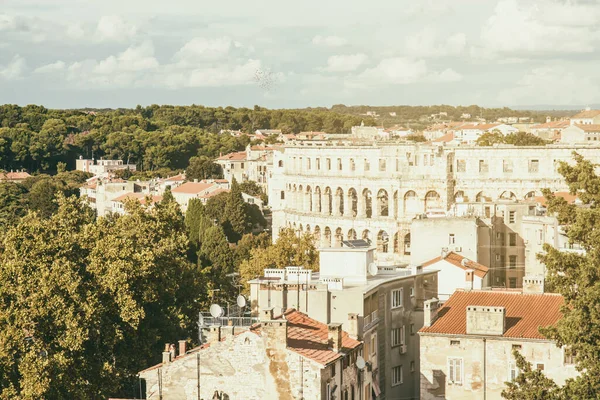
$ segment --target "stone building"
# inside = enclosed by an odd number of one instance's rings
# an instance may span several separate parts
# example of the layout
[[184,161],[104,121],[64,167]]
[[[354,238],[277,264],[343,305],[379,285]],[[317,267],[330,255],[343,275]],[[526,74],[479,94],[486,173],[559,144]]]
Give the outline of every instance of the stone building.
[[564,301],[561,295],[543,293],[543,280],[525,278],[526,284],[523,292],[509,291],[456,291],[441,309],[437,309],[437,302],[429,301],[426,306],[425,326],[419,332],[421,347],[421,399],[453,399],[478,400],[484,398],[490,400],[500,399],[506,382],[514,379],[519,374],[512,352],[517,349],[534,367],[542,371],[559,384],[564,384],[565,380],[577,376],[573,359],[567,351],[541,335],[538,328],[555,324],[561,317],[560,308]]
[[469,204],[480,203],[488,207],[502,199],[512,199],[522,201],[541,195],[540,188],[548,188],[554,191],[567,191],[567,185],[557,170],[559,161],[572,161],[572,152],[576,151],[593,162],[600,163],[600,145],[557,144],[545,146],[516,147],[511,145],[503,145],[487,147],[416,144],[354,139],[299,141],[289,142],[274,154],[273,183],[269,195],[273,211],[273,235],[276,240],[279,229],[286,227],[313,234],[321,247],[340,247],[342,241],[363,238],[371,240],[376,246],[376,261],[391,263],[410,262],[411,244],[411,224],[417,215],[437,216],[445,215],[459,199],[468,199]]
[[437,297],[437,271],[424,272],[403,268],[377,266],[373,263],[375,248],[367,246],[362,246],[320,249],[320,270],[315,272],[297,267],[290,267],[283,269],[266,269],[263,276],[250,281],[250,301],[255,315],[261,307],[273,307],[277,309],[296,308],[323,323],[341,323],[344,330],[364,342],[363,356],[368,364],[362,385],[363,400],[378,399],[417,399],[419,387],[419,341],[416,333],[423,324],[423,305],[426,300]]
[[153,182],[127,181],[118,178],[104,177],[95,177],[88,180],[80,189],[80,196],[85,197],[89,206],[96,211],[97,216],[104,216],[113,211],[113,201],[118,198],[128,194],[136,196],[146,196],[153,192]]
[[225,180],[232,182],[234,177],[238,182],[253,181],[257,183],[265,192],[267,192],[270,178],[272,173],[273,159],[273,154],[274,148],[267,146],[254,146],[248,145],[244,151],[231,153],[223,155],[216,159],[216,163],[222,167]]
[[200,199],[204,204],[211,197],[229,189],[229,181],[218,179],[216,180],[207,180],[188,182],[184,183],[171,190],[174,198],[180,206],[182,211],[185,213],[191,199]]
[[239,332],[232,326],[212,326],[208,335],[208,343],[186,352],[185,341],[181,342],[178,356],[174,345],[167,345],[163,354],[163,362],[139,373],[145,383],[147,399],[180,399],[184,400],[213,399],[216,392],[220,399],[260,400],[265,399],[358,399],[361,375],[355,363],[362,350],[362,343],[342,331],[341,324],[323,324],[298,311],[291,309],[280,315],[274,315],[272,308],[261,311],[260,323]]
[[95,176],[107,177],[109,175],[119,170],[125,170],[136,171],[136,164],[126,164],[121,160],[106,160],[102,158],[100,160],[88,159],[84,159],[80,156],[76,161],[76,170],[78,170],[91,173]]

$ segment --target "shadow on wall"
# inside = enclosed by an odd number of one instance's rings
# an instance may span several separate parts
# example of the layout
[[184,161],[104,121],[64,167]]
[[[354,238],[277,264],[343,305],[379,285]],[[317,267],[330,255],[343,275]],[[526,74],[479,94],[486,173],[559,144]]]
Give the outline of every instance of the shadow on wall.
[[427,378],[421,373],[421,399],[428,399],[445,400],[446,378],[446,374],[441,370],[433,370],[433,382],[429,382]]

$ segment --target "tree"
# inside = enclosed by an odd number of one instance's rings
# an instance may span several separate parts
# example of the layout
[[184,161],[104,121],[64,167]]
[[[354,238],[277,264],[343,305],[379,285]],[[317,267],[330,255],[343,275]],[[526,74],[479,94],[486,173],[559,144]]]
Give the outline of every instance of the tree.
[[271,237],[265,232],[255,235],[250,233],[243,235],[241,239],[237,243],[234,251],[235,259],[235,265],[240,265],[244,261],[249,259],[253,249],[266,249],[271,243]]
[[287,266],[301,266],[313,270],[318,270],[318,253],[314,244],[314,239],[311,235],[306,233],[298,237],[292,229],[285,229],[281,231],[276,243],[265,248],[257,248],[250,251],[250,258],[242,263],[239,268],[240,272],[241,281],[246,284],[250,280],[262,275],[265,268],[283,268]]
[[268,196],[263,190],[256,182],[252,181],[247,181],[239,184],[240,189],[242,193],[245,193],[251,196],[260,198],[264,204],[268,204]]
[[502,391],[502,397],[509,400],[558,400],[562,398],[560,395],[561,391],[554,381],[545,376],[543,372],[536,369],[532,369],[531,363],[527,362],[523,356],[517,350],[513,350],[513,356],[515,357],[516,363],[519,373],[512,382],[506,382],[507,388]]
[[26,214],[27,208],[26,194],[27,190],[23,185],[11,182],[0,182],[0,232],[2,232],[8,228],[17,224],[19,219]]
[[190,158],[188,166],[186,170],[186,179],[191,180],[198,179],[196,180],[211,179],[223,179],[223,174],[221,166],[209,158],[205,156],[201,156],[199,157],[194,157]]
[[244,233],[248,232],[251,228],[248,223],[249,218],[247,217],[246,210],[246,206],[239,186],[235,178],[233,178],[230,191],[228,195],[227,201],[224,212],[226,217],[225,224],[225,230],[230,242],[236,242],[241,238]]
[[476,144],[479,146],[493,146],[494,144],[498,144],[505,143],[505,137],[501,132],[497,131],[491,132],[485,132],[477,139]]
[[203,239],[199,253],[199,262],[201,266],[203,275],[207,275],[207,282],[212,287],[218,287],[224,292],[223,295],[232,292],[232,287],[231,280],[227,276],[233,272],[234,262],[234,256],[221,225],[214,225],[207,229],[203,234]]

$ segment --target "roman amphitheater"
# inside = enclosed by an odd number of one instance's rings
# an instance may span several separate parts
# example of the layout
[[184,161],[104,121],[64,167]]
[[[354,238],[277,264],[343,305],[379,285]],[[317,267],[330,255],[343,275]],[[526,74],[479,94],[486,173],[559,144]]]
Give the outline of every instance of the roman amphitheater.
[[380,261],[409,262],[410,248],[410,223],[416,217],[426,215],[430,217],[446,215],[455,203],[489,203],[503,201],[525,201],[541,195],[540,188],[548,188],[556,192],[568,190],[558,170],[558,161],[572,161],[573,150],[595,162],[600,162],[600,146],[556,144],[543,147],[517,147],[505,145],[491,147],[455,146],[348,140],[301,141],[289,143],[274,154],[270,198],[273,209],[273,231],[275,236],[282,227],[290,227],[299,232],[312,233],[321,247],[340,246],[342,240],[367,238],[377,245],[377,256]]

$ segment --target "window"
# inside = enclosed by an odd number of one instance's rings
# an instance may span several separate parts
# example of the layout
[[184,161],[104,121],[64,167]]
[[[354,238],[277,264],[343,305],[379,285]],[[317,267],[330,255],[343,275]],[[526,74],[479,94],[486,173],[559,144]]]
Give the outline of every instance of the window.
[[326,160],[327,170],[331,170],[331,159],[327,158]]
[[377,342],[377,336],[374,332],[371,336],[371,344],[370,348],[371,352],[370,355],[372,359],[376,354]]
[[515,223],[516,218],[515,213],[516,215],[515,211],[509,211],[509,223]]
[[316,161],[316,169],[319,170],[321,169],[321,164],[320,160],[321,162],[320,158],[317,158]]
[[395,347],[404,344],[403,332],[403,327],[401,328],[395,328],[391,330],[391,337],[392,347]]
[[[433,166],[434,164],[434,156],[433,153],[430,157],[430,164],[428,165]],[[451,165],[450,166],[451,168]]]
[[414,297],[414,287],[410,287],[410,292],[409,290],[410,297]]
[[285,193],[286,192],[282,191],[280,193],[280,199],[284,200],[285,198]]
[[517,236],[517,234],[515,233],[509,233],[509,246],[513,247],[516,246]]
[[509,362],[508,381],[514,381],[519,374],[520,372],[514,361],[510,361],[512,362]]
[[513,288],[513,289],[517,287],[516,282],[516,278],[512,277],[510,277],[509,280],[509,288]]
[[515,269],[517,265],[517,256],[515,255],[509,255],[509,268],[511,269]]
[[414,324],[410,324],[410,334],[413,335],[415,334],[415,328]]
[[403,383],[403,374],[402,365],[395,367],[392,368],[392,386],[394,386],[399,385]]
[[386,171],[386,160],[384,159],[379,159],[379,171]]
[[564,364],[567,365],[575,364],[576,351],[569,348],[564,348]]
[[513,344],[512,346],[512,350],[519,350],[519,352],[522,348],[522,345],[518,344]]
[[539,160],[530,160],[529,163],[529,172],[531,173],[535,173],[539,172]]
[[416,362],[412,361],[411,360],[410,367],[411,372],[415,372],[415,363]]
[[241,169],[244,169],[244,163],[241,163]]
[[399,166],[400,164],[399,159],[396,159],[395,162],[395,169],[397,173],[399,170]]
[[350,169],[351,171],[355,171],[355,164],[354,159],[350,159]]
[[503,160],[503,172],[513,172],[513,165],[511,160]]
[[448,365],[448,380],[450,384],[458,385],[462,385],[462,381],[463,359],[461,358],[456,358],[450,357],[447,359]]
[[455,243],[455,235],[451,233],[450,235],[449,233],[449,245],[454,245]]
[[460,341],[458,340],[450,340],[450,346],[458,346],[460,345]]
[[370,171],[370,164],[368,159],[365,159],[364,162],[364,171]]
[[336,363],[333,363],[331,366],[331,377],[335,377],[336,373]]
[[457,172],[466,172],[466,161],[464,160],[457,160]]
[[482,173],[487,173],[489,168],[488,169],[488,165],[486,161],[487,160],[479,160],[479,172]]
[[279,168],[280,167],[283,167],[283,162],[281,159],[278,163]]
[[535,366],[536,364],[536,369],[539,371],[544,371],[545,365],[544,367],[544,363],[536,363]]
[[341,158],[338,158],[337,161],[338,170],[341,171],[342,169],[342,162]]
[[500,232],[497,232],[496,235],[496,240],[500,246],[504,246],[505,242],[505,238],[504,233]]
[[429,155],[428,154],[424,154],[423,157],[423,165],[426,166],[429,164],[428,159]]
[[403,303],[403,288],[401,288],[396,290],[392,290],[392,308],[402,307]]

